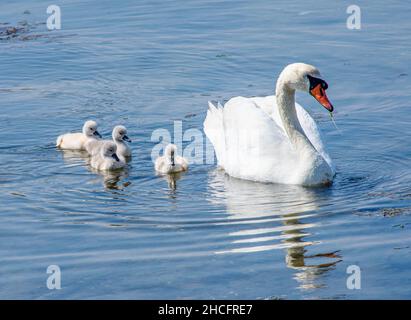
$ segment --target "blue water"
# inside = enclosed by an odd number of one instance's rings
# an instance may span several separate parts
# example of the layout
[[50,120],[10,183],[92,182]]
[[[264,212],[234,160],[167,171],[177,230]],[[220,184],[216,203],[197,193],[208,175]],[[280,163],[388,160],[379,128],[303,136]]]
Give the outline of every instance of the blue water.
[[[362,10],[362,30],[347,30],[346,25],[348,2],[312,1],[152,1],[101,1],[93,0],[61,1],[62,30],[47,31],[46,25],[48,1],[3,1],[0,17],[0,298],[49,299],[129,298],[144,299],[279,299],[330,299],[411,298],[411,149],[410,138],[411,64],[411,7],[401,1],[356,1]],[[248,96],[273,94],[276,77],[286,64],[299,61],[310,63],[320,68],[329,85],[328,95],[335,106],[335,117],[339,130],[335,129],[327,113],[310,96],[301,94],[297,97],[318,122],[338,172],[334,184],[326,189],[253,183],[230,178],[211,164],[195,164],[176,183],[178,188],[171,188],[166,178],[155,176],[150,154],[157,141],[151,141],[152,132],[161,127],[173,132],[174,121],[182,121],[183,131],[202,128],[208,100],[225,100],[238,95]],[[134,155],[130,168],[118,175],[107,176],[92,172],[82,154],[61,152],[54,147],[55,138],[61,133],[80,129],[86,119],[97,119],[103,134],[108,138],[113,124],[127,125]],[[61,290],[49,290],[46,285],[48,265],[57,264],[61,270]],[[346,285],[349,265],[358,265],[361,271],[361,290],[349,290]]]

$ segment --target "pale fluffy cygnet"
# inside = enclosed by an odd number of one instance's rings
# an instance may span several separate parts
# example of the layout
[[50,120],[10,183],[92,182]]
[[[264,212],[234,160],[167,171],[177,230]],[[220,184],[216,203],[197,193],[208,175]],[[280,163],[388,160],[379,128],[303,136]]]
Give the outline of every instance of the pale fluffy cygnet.
[[131,157],[131,150],[127,142],[131,142],[131,140],[127,135],[127,131],[126,127],[120,125],[113,128],[112,135],[113,140],[117,146],[117,154],[120,158],[121,159],[127,159]]
[[111,141],[105,141],[102,145],[100,149],[99,153],[92,156],[90,164],[94,169],[101,170],[114,170],[119,169],[125,167],[125,162],[120,160],[116,153],[117,147],[115,143]]
[[98,126],[96,122],[91,120],[87,120],[83,126],[82,132],[74,133],[67,133],[59,136],[56,141],[56,146],[62,149],[79,150],[85,150],[85,146],[87,142],[96,140],[102,137],[97,130],[97,126]]
[[188,169],[188,163],[186,159],[182,157],[177,155],[177,146],[173,144],[170,144],[165,148],[164,155],[156,159],[155,164],[155,169],[157,172],[165,174],[174,173],[185,171]]
[[[112,135],[113,140],[117,147],[116,153],[120,160],[125,161],[130,159],[131,155],[131,150],[126,142],[131,142],[130,138],[127,135],[127,130],[124,126],[120,125],[113,128]],[[98,154],[103,144],[110,140],[91,140],[86,143],[85,147],[87,152],[92,156]]]

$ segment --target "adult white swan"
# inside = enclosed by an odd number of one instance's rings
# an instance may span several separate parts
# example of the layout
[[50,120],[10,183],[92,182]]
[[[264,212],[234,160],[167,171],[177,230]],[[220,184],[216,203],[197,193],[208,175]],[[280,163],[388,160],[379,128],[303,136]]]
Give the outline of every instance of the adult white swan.
[[204,130],[214,147],[218,163],[230,176],[255,181],[313,186],[331,183],[335,174],[334,166],[322,143],[320,132],[313,118],[299,104],[295,103],[295,91],[298,90],[310,93],[317,101],[329,111],[333,112],[333,107],[326,95],[325,91],[328,87],[327,83],[321,79],[320,72],[313,66],[302,63],[293,63],[284,68],[276,83],[276,96],[246,98],[242,97],[236,97],[229,100],[223,108],[220,104],[216,107],[211,102],[204,123]]

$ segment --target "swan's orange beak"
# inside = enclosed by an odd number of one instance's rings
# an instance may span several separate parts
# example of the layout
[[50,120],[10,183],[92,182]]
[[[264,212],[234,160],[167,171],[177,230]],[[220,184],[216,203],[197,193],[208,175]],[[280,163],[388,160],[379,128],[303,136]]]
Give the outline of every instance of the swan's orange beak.
[[320,83],[314,87],[314,88],[310,90],[310,94],[324,107],[329,111],[332,112],[333,110],[333,106],[329,100],[323,87],[321,83]]

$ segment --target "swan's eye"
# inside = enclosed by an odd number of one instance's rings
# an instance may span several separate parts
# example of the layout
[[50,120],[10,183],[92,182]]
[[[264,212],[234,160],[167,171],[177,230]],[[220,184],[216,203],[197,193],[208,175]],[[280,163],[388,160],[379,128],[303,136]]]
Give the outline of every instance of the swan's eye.
[[319,85],[321,85],[321,88],[325,90],[328,89],[328,85],[324,80],[307,75],[308,80],[309,78],[310,87],[310,91],[312,90]]

